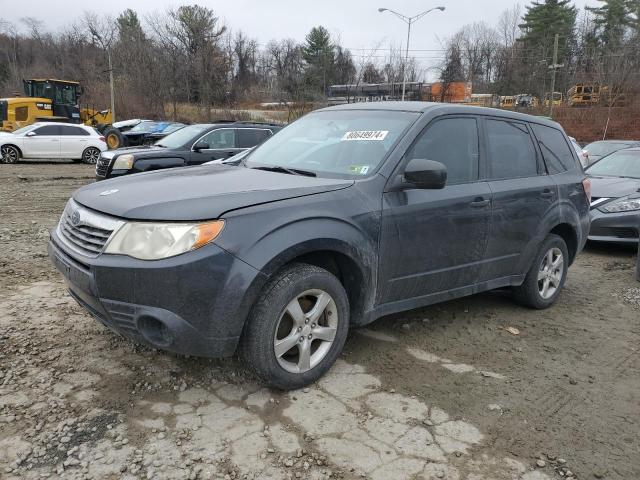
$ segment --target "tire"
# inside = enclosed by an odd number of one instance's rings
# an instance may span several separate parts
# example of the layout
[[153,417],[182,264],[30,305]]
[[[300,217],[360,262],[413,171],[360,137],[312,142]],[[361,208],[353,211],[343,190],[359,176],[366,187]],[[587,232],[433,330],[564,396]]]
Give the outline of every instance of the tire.
[[559,235],[551,234],[544,241],[529,270],[522,285],[513,289],[514,297],[521,304],[534,309],[546,309],[555,303],[566,281],[569,257],[565,241]]
[[120,148],[127,146],[127,142],[125,137],[120,130],[110,127],[105,130],[104,133],[105,138],[108,148],[112,150]]
[[[269,386],[285,390],[297,389],[312,383],[322,376],[333,364],[343,348],[349,329],[349,301],[343,286],[336,277],[324,269],[306,264],[292,264],[274,276],[263,289],[247,320],[240,342],[240,354],[246,365],[260,376]],[[313,312],[319,301],[323,311]],[[313,336],[322,335],[322,339]]]
[[88,147],[83,151],[82,158],[82,163],[88,164],[95,165],[100,157],[101,152],[98,148],[94,147]]
[[10,145],[5,145],[0,148],[0,155],[2,163],[13,164],[18,163],[21,157],[20,152],[17,147]]

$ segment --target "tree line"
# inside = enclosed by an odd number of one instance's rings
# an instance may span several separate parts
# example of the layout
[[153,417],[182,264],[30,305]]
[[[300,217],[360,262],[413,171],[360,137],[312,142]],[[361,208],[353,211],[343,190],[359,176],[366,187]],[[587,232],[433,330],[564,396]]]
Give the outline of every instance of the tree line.
[[[456,81],[472,81],[474,92],[507,95],[529,93],[544,98],[544,94],[550,91],[550,78],[554,67],[556,71],[556,90],[565,93],[576,83],[597,83],[608,87],[611,95],[615,98],[640,93],[640,0],[597,0],[597,5],[580,11],[568,0],[535,0],[523,9],[518,5],[502,13],[493,26],[483,22],[466,25],[444,42],[445,57],[439,67],[441,80],[446,83]],[[555,35],[559,37],[557,63],[553,64]]]

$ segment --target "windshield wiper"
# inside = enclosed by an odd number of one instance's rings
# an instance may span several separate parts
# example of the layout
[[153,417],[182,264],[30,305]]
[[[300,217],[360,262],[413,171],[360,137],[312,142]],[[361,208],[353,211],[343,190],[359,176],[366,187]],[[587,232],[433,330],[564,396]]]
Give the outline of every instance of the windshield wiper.
[[273,166],[265,166],[251,167],[249,168],[268,171],[285,173],[295,175],[299,175],[311,177],[315,177],[318,175],[311,171],[289,168],[275,165]]
[[169,148],[164,145],[157,143],[154,145],[162,148]]

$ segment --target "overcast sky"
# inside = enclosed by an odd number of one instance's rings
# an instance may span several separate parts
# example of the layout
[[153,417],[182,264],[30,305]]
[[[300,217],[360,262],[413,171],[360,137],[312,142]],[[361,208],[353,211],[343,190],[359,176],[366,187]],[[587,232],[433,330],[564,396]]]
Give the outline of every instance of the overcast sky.
[[[193,2],[178,2],[167,0],[111,0],[99,2],[83,2],[64,0],[31,0],[23,3],[19,1],[0,0],[4,4],[0,10],[0,18],[17,23],[24,17],[34,17],[44,20],[48,29],[56,29],[69,23],[85,9],[114,16],[126,8],[134,8],[143,18],[146,14],[160,11],[187,3],[196,3],[213,9],[230,29],[243,31],[263,44],[272,39],[290,37],[301,41],[312,26],[323,25],[356,55],[371,54],[371,48],[377,45],[388,50],[390,44],[404,47],[406,36],[406,25],[388,12],[378,13],[377,7],[387,7],[409,16],[414,15],[429,8],[442,5],[447,9],[443,12],[435,11],[426,16],[412,27],[410,52],[425,66],[436,63],[441,53],[434,51],[440,48],[440,41],[453,33],[465,24],[482,21],[494,26],[502,11],[513,6],[516,2],[508,0],[332,0],[315,1],[295,0],[209,0]],[[596,0],[574,0],[577,7],[596,4]],[[522,6],[529,1],[520,1]]]

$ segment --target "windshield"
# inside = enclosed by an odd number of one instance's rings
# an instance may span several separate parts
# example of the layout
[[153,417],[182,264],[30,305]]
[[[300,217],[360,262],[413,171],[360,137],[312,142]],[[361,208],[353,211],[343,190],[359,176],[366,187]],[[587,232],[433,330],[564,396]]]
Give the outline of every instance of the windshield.
[[158,122],[153,122],[149,121],[151,122],[142,122],[138,124],[129,130],[130,132],[141,133],[148,133],[156,130],[158,126]]
[[391,111],[357,110],[336,110],[312,113],[291,124],[258,147],[246,157],[246,167],[282,167],[310,171],[322,176],[345,178],[363,177],[374,173],[386,155],[408,128],[419,117],[418,113]]
[[169,148],[178,148],[183,146],[189,142],[199,134],[203,133],[210,127],[207,125],[192,125],[180,129],[155,143],[155,144]]
[[590,155],[605,156],[610,154],[621,149],[628,148],[630,145],[626,143],[608,142],[595,142],[593,143],[584,148],[586,149]]
[[33,129],[38,125],[35,124],[33,125],[31,125],[23,127],[14,131],[13,134],[15,135],[19,135],[24,134]]
[[612,154],[604,158],[591,166],[586,172],[590,175],[595,175],[623,177],[640,178],[640,151],[635,150],[631,151],[626,151],[622,150]]

